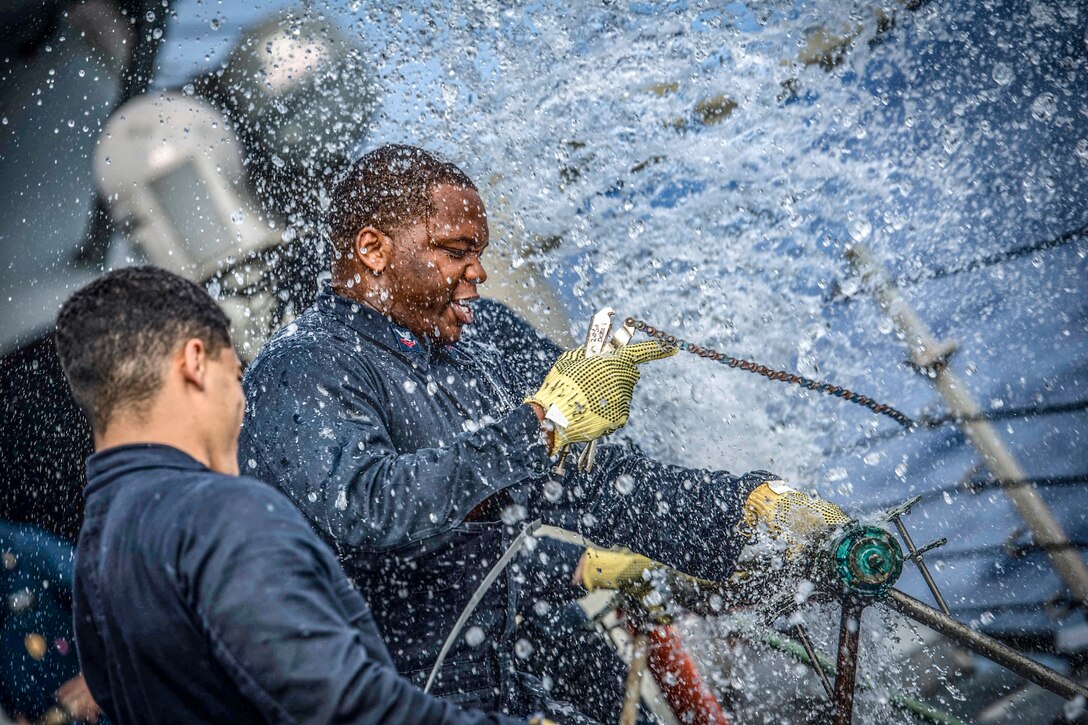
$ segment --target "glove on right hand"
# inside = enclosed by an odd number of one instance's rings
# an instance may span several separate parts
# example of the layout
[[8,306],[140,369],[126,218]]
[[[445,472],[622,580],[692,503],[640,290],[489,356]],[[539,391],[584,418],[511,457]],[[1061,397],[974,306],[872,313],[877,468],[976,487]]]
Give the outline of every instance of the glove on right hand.
[[558,358],[539,390],[524,402],[540,404],[546,412],[548,419],[556,423],[554,446],[552,452],[570,443],[588,442],[619,429],[627,422],[634,387],[641,376],[636,365],[674,355],[678,349],[660,342],[653,340],[625,346],[618,351],[586,358],[582,347],[566,352]]
[[763,482],[751,492],[747,498],[744,511],[744,525],[750,530],[755,530],[759,524],[765,525],[772,536],[783,539],[787,542],[789,551],[794,552],[806,542],[825,530],[845,525],[851,520],[838,506],[830,502],[804,494],[790,488],[781,480]]

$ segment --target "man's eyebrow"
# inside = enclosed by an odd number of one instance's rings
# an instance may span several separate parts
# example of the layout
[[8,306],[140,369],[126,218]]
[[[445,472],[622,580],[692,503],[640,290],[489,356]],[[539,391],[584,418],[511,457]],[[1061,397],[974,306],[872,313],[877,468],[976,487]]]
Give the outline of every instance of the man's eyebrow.
[[466,236],[456,237],[456,238],[437,240],[432,239],[432,243],[440,246],[444,245],[461,243],[474,246],[486,247],[489,243],[489,241],[480,242],[471,237]]

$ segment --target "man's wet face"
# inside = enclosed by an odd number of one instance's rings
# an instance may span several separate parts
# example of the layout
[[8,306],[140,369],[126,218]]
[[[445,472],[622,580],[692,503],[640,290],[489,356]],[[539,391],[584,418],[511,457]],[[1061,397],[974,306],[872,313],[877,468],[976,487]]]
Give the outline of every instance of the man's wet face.
[[408,228],[393,233],[393,262],[386,271],[388,289],[391,299],[390,315],[394,321],[416,334],[445,343],[453,343],[460,339],[462,326],[473,323],[472,301],[478,298],[477,286],[488,278],[480,258],[489,241],[486,213],[481,199],[475,191],[445,184],[436,186],[432,193],[435,212],[430,218]]

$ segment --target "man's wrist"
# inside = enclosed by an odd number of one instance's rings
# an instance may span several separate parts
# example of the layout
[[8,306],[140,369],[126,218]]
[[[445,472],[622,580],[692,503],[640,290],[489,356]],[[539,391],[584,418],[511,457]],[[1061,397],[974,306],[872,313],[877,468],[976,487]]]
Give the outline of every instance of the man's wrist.
[[554,446],[554,441],[555,431],[549,426],[545,426],[544,423],[546,412],[542,405],[531,401],[527,403],[531,408],[536,416],[541,426],[541,430],[545,435],[547,446],[549,451],[553,450]]

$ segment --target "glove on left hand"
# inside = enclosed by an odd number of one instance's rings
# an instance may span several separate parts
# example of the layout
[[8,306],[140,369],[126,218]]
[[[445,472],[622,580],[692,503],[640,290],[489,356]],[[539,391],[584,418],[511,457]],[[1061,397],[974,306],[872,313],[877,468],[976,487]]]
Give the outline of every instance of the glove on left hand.
[[585,560],[582,572],[582,585],[590,592],[600,589],[615,589],[637,598],[643,596],[649,589],[651,585],[649,578],[645,573],[658,569],[662,565],[649,558],[624,549],[620,550],[610,550],[587,547],[584,554]]

